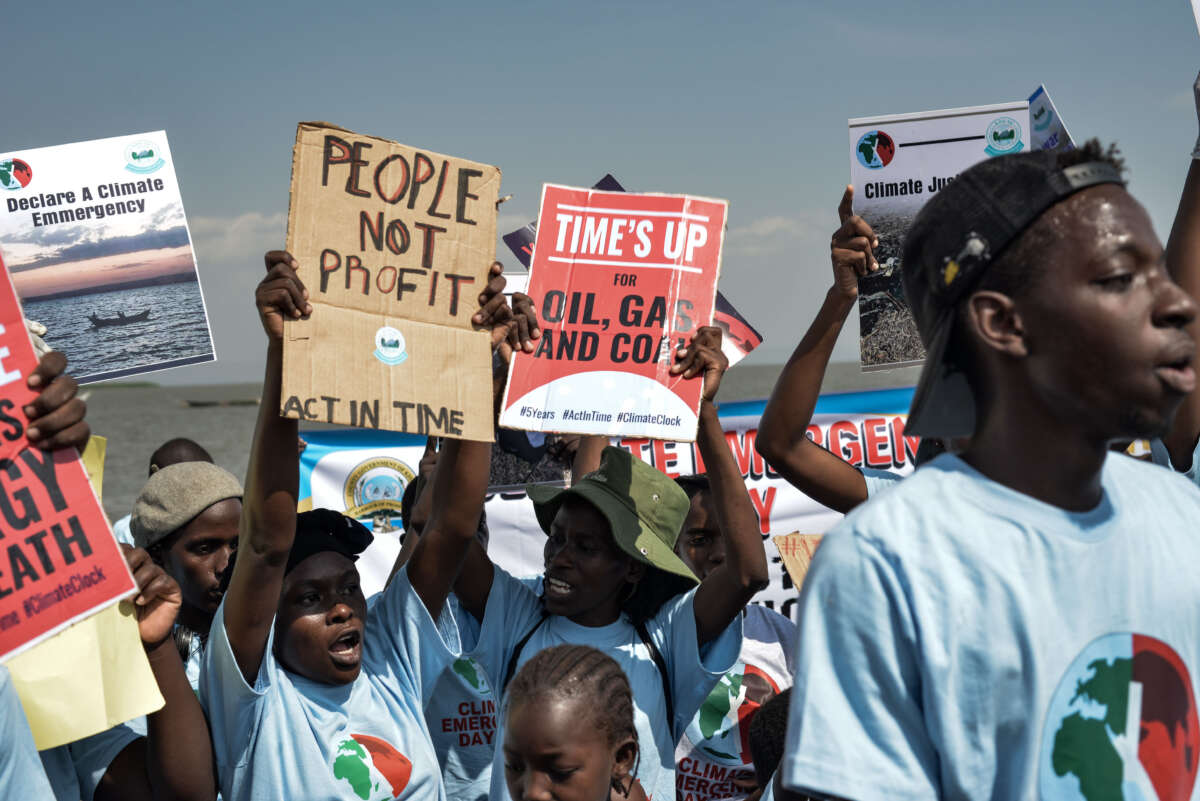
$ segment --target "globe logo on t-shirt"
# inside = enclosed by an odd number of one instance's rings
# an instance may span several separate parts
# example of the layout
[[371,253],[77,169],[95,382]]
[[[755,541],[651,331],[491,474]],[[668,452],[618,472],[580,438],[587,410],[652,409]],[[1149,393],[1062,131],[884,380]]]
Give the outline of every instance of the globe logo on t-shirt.
[[880,169],[887,166],[892,160],[895,154],[896,147],[891,137],[881,130],[865,132],[859,139],[856,146],[856,153],[859,163],[863,166],[870,169]]
[[1063,675],[1048,709],[1043,728],[1039,770],[1040,797],[1044,799],[1183,801],[1190,798],[1196,780],[1200,746],[1196,702],[1188,670],[1179,655],[1163,641],[1147,636],[1123,632],[1102,636],[1085,647]]
[[468,657],[462,657],[452,663],[451,668],[463,684],[477,695],[481,697],[491,695],[491,691],[484,673],[479,663]]
[[335,779],[345,784],[352,796],[367,801],[391,801],[399,796],[407,786],[412,772],[412,765],[409,759],[388,742],[377,737],[361,734],[351,734],[339,743],[331,765]]
[[687,738],[708,759],[717,764],[729,767],[741,767],[752,764],[748,738],[749,724],[755,711],[779,691],[778,686],[762,669],[739,660],[732,669],[723,676],[710,693],[686,731]]

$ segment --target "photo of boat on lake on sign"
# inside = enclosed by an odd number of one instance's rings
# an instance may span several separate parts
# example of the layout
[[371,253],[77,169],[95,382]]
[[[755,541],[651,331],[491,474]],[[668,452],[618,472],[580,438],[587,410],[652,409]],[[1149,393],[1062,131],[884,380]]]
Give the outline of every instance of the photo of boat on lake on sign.
[[21,299],[25,317],[46,326],[45,343],[67,355],[72,374],[82,383],[114,379],[215,359],[208,320],[179,189],[164,131],[38,149],[0,156],[0,161],[25,164],[25,183],[4,184],[4,204],[0,208],[0,254]]

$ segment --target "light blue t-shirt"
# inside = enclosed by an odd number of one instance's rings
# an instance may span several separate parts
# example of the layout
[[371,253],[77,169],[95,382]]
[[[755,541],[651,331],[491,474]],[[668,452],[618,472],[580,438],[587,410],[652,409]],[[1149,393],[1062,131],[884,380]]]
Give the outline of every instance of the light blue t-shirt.
[[868,498],[872,498],[885,489],[895,485],[908,476],[890,471],[866,467],[858,468],[865,481]]
[[46,799],[54,797],[36,750],[29,725],[7,669],[0,664],[0,785],[6,798],[21,799]]
[[[702,648],[698,646],[692,591],[668,600],[654,617],[646,622],[646,630],[660,651],[668,669],[669,685],[673,693],[675,719],[668,726],[662,679],[650,653],[626,616],[607,626],[586,628],[558,615],[547,617],[522,649],[516,669],[539,651],[559,644],[584,644],[598,649],[612,657],[625,671],[633,690],[635,725],[639,737],[640,759],[637,776],[646,794],[656,800],[675,798],[675,744],[720,677],[735,664],[742,646],[742,623],[740,614],[719,637]],[[496,567],[477,647],[471,654],[500,683],[515,646],[543,616],[542,600],[529,583],[519,580]],[[503,758],[503,715],[499,715],[489,797],[494,801],[508,801]]]
[[90,801],[113,760],[133,741],[147,736],[146,717],[139,717],[86,738],[64,745],[38,752],[46,774],[50,781],[56,801]]
[[126,515],[113,522],[112,527],[115,537],[119,543],[127,544],[131,546],[135,546],[135,544],[130,527],[131,515]]
[[274,657],[272,631],[254,687],[246,683],[236,663],[224,626],[225,602],[218,609],[204,654],[200,696],[209,717],[223,798],[232,801],[302,797],[306,799],[446,799],[439,767],[422,711],[437,678],[458,653],[458,639],[451,616],[444,612],[440,631],[411,586],[406,569],[397,574],[386,589],[371,599],[363,641],[362,670],[351,685],[323,685],[285,670]]
[[463,655],[451,663],[436,679],[424,711],[433,747],[441,767],[447,797],[453,801],[475,801],[488,798],[496,731],[496,700],[491,681],[482,665],[469,654],[478,642],[480,627],[478,621],[461,607],[456,596],[452,593],[447,600],[447,607],[458,625],[458,634]]
[[1200,675],[1200,586],[1194,572],[1200,561],[1200,491],[1180,476],[1118,454],[1109,454],[1102,471],[1102,501],[1089,512],[1069,513],[993,482],[953,455],[942,455],[881,497],[855,510],[827,536],[814,558],[801,595],[797,665],[782,772],[787,787],[848,798],[931,799],[1095,798],[1124,784],[1124,798],[1158,798],[1154,787],[1180,787],[1183,798],[1197,798],[1195,763],[1199,738],[1194,677]]

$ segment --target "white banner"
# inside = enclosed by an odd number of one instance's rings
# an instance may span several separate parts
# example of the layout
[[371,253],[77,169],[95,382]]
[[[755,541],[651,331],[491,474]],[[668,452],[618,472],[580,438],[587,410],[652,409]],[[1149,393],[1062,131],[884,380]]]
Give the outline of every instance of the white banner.
[[[423,438],[380,431],[335,430],[303,433],[309,446],[301,456],[301,509],[324,507],[346,511],[375,529],[376,540],[359,561],[364,590],[369,594],[381,589],[400,548],[399,504],[405,486],[415,475],[424,447]],[[903,435],[903,416],[911,397],[910,389],[822,396],[808,436],[852,464],[907,473],[912,471],[918,440]],[[764,401],[726,404],[720,418],[758,515],[762,538],[794,532],[824,533],[842,517],[807,497],[778,476],[753,447]],[[540,575],[545,536],[536,522],[531,503],[521,489],[490,494],[485,505],[490,533],[489,554],[495,563],[516,576]],[[624,437],[613,441],[673,477],[704,471],[695,444]],[[790,616],[797,594],[772,543],[764,542],[770,565],[770,584],[755,600]]]

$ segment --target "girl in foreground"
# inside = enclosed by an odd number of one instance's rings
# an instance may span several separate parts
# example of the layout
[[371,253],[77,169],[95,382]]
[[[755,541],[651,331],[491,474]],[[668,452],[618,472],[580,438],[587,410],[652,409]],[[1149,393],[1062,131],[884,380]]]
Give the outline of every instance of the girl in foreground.
[[509,687],[505,713],[505,738],[503,745],[506,784],[512,801],[533,801],[550,797],[558,801],[605,801],[613,794],[629,797],[638,755],[638,741],[634,721],[632,692],[627,678],[615,661],[594,648],[581,645],[564,645],[545,649],[534,656],[517,673]]
[[[327,509],[296,515],[298,473],[296,421],[279,417],[283,319],[303,317],[313,311],[291,255],[274,250],[266,255],[268,274],[256,290],[256,303],[269,340],[264,392],[248,473],[237,557],[227,592],[212,622],[201,679],[201,696],[210,717],[222,792],[226,801],[265,798],[446,799],[422,710],[426,694],[459,646],[453,625],[446,627],[447,643],[436,625],[457,566],[430,566],[419,545],[409,566],[367,604],[353,563],[372,537],[358,522]],[[486,460],[482,478],[461,473],[459,442],[451,440],[444,449],[433,485],[434,509],[425,531],[469,540],[475,533],[486,486]],[[495,265],[475,319],[505,336],[511,314],[503,296],[499,265]],[[417,582],[416,577],[437,576],[442,568],[451,571],[445,582]],[[452,491],[459,503],[446,503]]]

